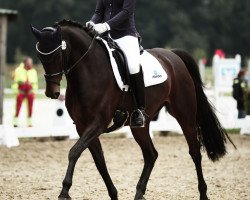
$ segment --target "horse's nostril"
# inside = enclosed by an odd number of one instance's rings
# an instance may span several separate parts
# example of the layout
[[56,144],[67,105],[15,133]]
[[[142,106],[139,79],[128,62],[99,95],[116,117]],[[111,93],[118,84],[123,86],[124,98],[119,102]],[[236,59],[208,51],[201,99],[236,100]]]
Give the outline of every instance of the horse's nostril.
[[55,92],[54,94],[54,98],[57,99],[59,97],[60,93],[61,92]]

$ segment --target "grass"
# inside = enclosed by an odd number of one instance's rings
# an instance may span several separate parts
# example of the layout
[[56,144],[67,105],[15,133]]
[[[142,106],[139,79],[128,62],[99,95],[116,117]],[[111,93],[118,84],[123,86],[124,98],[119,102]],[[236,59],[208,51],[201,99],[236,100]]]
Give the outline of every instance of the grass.
[[227,133],[230,134],[240,134],[240,128],[235,129],[237,128],[233,129],[226,129]]

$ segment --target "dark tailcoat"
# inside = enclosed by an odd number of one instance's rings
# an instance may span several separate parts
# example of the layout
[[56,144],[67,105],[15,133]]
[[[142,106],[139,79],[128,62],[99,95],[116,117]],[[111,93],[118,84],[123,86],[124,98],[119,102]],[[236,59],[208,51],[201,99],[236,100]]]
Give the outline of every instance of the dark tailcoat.
[[135,21],[134,17],[136,0],[97,0],[97,2],[95,12],[91,20],[92,21],[96,24],[97,23],[104,23],[104,22],[108,23],[111,29],[110,33],[112,37],[112,38],[117,39],[127,35],[131,35],[136,37],[140,37],[136,29],[135,25]]

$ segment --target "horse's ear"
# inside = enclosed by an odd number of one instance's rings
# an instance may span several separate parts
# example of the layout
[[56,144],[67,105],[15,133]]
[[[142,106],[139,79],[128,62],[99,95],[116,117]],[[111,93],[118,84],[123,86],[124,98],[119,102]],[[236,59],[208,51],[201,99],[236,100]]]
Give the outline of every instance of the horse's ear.
[[33,34],[39,42],[40,38],[41,40],[41,35],[42,35],[41,31],[40,31],[31,25],[30,24],[31,30]]

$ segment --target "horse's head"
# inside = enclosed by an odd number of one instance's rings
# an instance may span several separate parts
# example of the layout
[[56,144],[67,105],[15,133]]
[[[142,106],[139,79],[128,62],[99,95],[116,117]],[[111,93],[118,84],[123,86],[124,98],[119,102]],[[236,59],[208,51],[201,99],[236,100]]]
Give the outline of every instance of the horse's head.
[[45,93],[47,97],[49,97],[53,99],[57,99],[60,94],[60,82],[62,78],[63,72],[64,74],[63,67],[63,62],[62,51],[65,47],[65,43],[61,38],[61,29],[59,25],[55,28],[51,27],[47,27],[41,30],[41,31],[31,26],[31,28],[32,32],[38,41],[37,45],[36,43],[36,48],[38,56],[43,66],[45,71],[46,89]]

